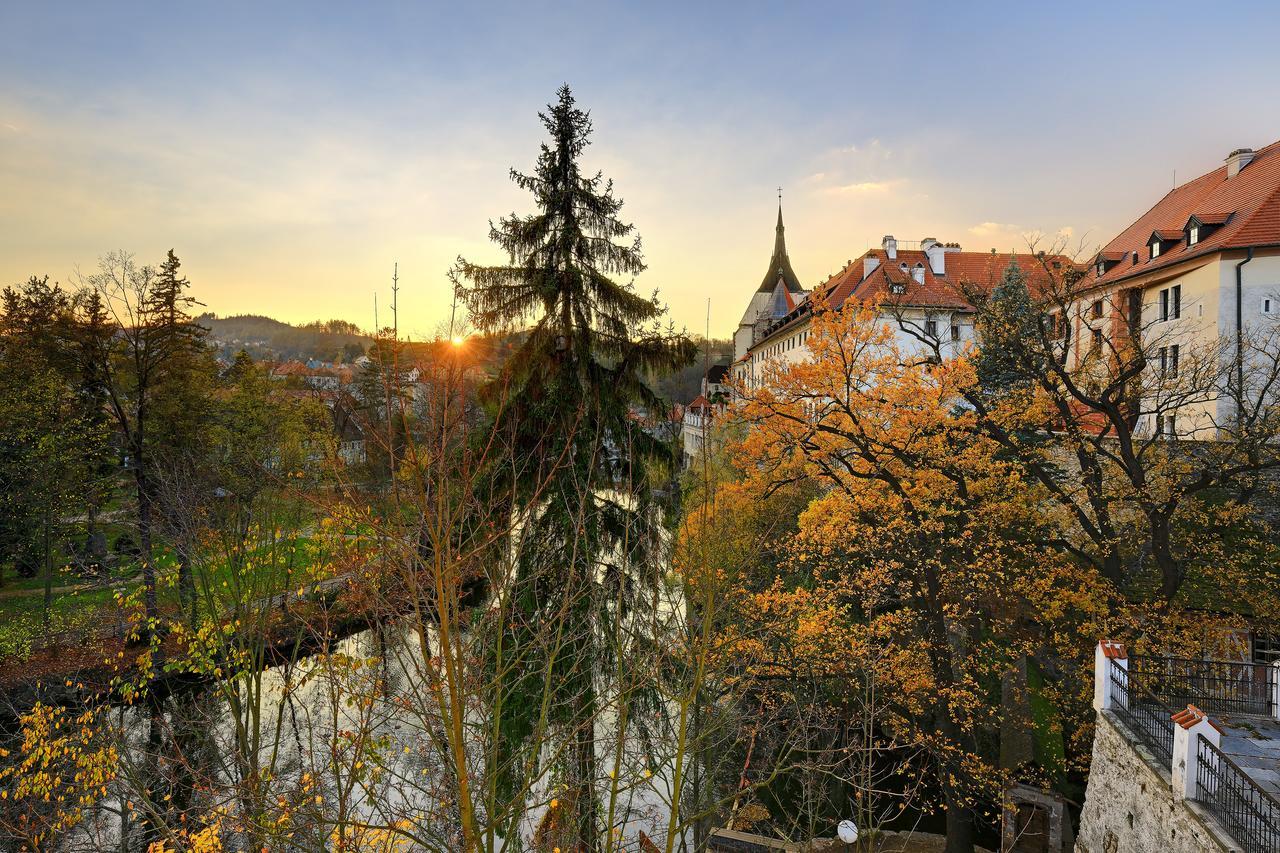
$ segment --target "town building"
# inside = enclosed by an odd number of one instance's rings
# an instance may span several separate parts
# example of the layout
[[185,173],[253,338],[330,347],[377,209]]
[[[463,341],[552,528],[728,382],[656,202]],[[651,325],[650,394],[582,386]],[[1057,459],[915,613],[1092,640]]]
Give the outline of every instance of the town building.
[[[1217,358],[1249,397],[1251,376],[1269,377],[1273,372],[1249,363],[1261,340],[1280,345],[1274,335],[1280,316],[1280,141],[1258,150],[1243,147],[1230,152],[1222,166],[1174,188],[1110,241],[1095,255],[1064,320],[1055,320],[1072,365],[1083,365],[1091,353],[1113,349],[1128,338],[1140,345],[1154,378],[1185,374],[1191,361]],[[1217,429],[1235,419],[1235,404],[1231,393],[1205,394],[1173,409],[1152,403],[1154,381],[1147,381],[1137,427],[1141,432],[1200,439],[1213,438]]]
[[792,267],[785,244],[785,232],[781,204],[779,204],[773,252],[765,275],[750,300],[734,334],[734,362],[743,358],[747,352],[757,345],[768,328],[778,320],[793,311],[797,305],[804,301],[807,295]]
[[[809,359],[808,341],[813,310],[839,310],[850,300],[878,304],[880,313],[903,352],[953,357],[974,340],[975,307],[967,296],[973,287],[988,293],[1000,280],[1011,263],[1019,266],[1030,282],[1048,277],[1054,269],[1069,263],[1065,258],[1028,253],[966,252],[956,243],[944,243],[930,237],[913,244],[884,236],[881,246],[847,262],[843,268],[811,292],[797,292],[793,306],[782,312],[775,296],[782,295],[778,287],[771,294],[771,300],[761,303],[759,289],[753,297],[747,315],[757,317],[747,347],[735,346],[734,379],[752,388],[762,381],[767,367]],[[747,340],[746,315],[734,343]],[[785,250],[779,229],[778,245]]]
[[723,409],[729,398],[729,365],[717,365],[708,369],[701,382],[700,394],[684,408],[681,426],[681,434],[683,449],[683,466],[689,469],[703,454],[711,435],[712,422],[716,414]]

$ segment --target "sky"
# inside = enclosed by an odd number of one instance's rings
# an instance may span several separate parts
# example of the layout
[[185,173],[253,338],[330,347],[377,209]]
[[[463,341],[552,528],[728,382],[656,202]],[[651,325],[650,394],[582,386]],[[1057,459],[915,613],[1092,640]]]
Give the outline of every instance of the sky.
[[634,281],[640,292],[658,291],[676,326],[703,333],[728,336],[767,268],[781,185],[789,254],[802,283],[811,287],[890,233],[905,241],[930,236],[982,251],[1025,248],[1027,233],[1065,238],[1087,253],[1142,213],[1175,184],[1214,168],[1234,147],[1259,147],[1280,138],[1280,21],[1269,4],[970,3],[741,2],[549,3],[28,3],[0,0],[0,286],[41,274],[69,284],[115,248],[157,264],[172,247],[181,258],[195,297],[219,315],[256,312],[292,322],[340,318],[373,328],[375,292],[386,325],[393,265],[399,263],[400,331],[421,339],[438,333],[451,308],[447,271],[459,255],[481,262],[501,259],[487,239],[489,219],[531,210],[531,199],[509,182],[509,169],[531,170],[543,132],[536,115],[565,81],[594,119],[595,134],[584,164],[610,177],[641,237],[649,268]]

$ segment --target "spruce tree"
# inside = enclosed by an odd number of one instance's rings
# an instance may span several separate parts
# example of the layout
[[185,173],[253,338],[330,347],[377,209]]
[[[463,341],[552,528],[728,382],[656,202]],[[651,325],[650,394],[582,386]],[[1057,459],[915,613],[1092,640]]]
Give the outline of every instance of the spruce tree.
[[993,288],[986,311],[980,313],[976,330],[981,347],[974,362],[982,392],[989,395],[1001,396],[1027,386],[1028,382],[1019,366],[1019,353],[1023,353],[1037,336],[1039,318],[1027,286],[1027,275],[1012,257],[998,284]]
[[[171,530],[185,526],[181,515],[187,509],[169,499],[162,503],[160,486],[182,466],[184,456],[198,449],[198,427],[208,412],[209,384],[217,373],[205,341],[205,330],[194,322],[189,312],[197,302],[186,293],[190,283],[179,275],[180,261],[171,249],[160,269],[137,265],[130,254],[118,251],[100,259],[98,272],[83,278],[80,298],[84,355],[121,438],[136,492],[138,537],[140,542],[145,610],[149,626],[157,625],[159,615],[152,539],[157,520]],[[194,606],[194,588],[185,557],[179,548],[180,593],[186,610]]]
[[[583,173],[580,161],[593,132],[589,114],[578,107],[568,86],[562,86],[555,102],[539,115],[548,133],[532,174],[511,170],[511,179],[534,197],[535,213],[504,217],[490,228],[490,239],[508,255],[506,265],[480,265],[460,259],[452,274],[474,324],[485,332],[525,329],[523,340],[484,393],[499,435],[510,444],[510,459],[492,472],[494,493],[506,495],[521,526],[516,546],[517,575],[509,595],[516,612],[502,644],[527,676],[502,703],[506,747],[511,750],[540,749],[527,741],[543,674],[550,666],[557,696],[556,721],[570,742],[561,770],[575,814],[576,849],[595,850],[598,845],[594,725],[597,713],[594,677],[609,645],[601,641],[608,609],[622,591],[646,589],[656,578],[637,576],[636,548],[651,540],[656,528],[650,475],[674,463],[673,448],[637,427],[633,411],[661,412],[663,404],[644,381],[648,375],[678,368],[695,357],[693,343],[661,325],[665,311],[657,298],[638,295],[629,279],[646,269],[635,227],[618,219],[623,204],[602,174]],[[569,645],[553,661],[545,659],[533,639],[562,626]]]

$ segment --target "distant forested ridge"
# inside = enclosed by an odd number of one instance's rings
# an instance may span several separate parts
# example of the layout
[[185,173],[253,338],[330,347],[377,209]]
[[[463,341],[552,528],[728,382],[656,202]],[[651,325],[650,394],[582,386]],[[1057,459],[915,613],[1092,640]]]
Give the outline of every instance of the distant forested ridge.
[[336,362],[349,363],[364,353],[373,339],[355,324],[344,320],[334,319],[295,325],[260,315],[238,315],[224,318],[208,312],[195,319],[198,324],[209,330],[211,340],[223,358],[229,359],[243,349],[256,359],[285,361],[290,360]]
[[[198,324],[209,330],[211,342],[224,360],[231,361],[237,352],[244,350],[257,360],[280,361],[318,361],[334,363],[351,363],[368,349],[375,339],[350,321],[338,319],[295,325],[265,316],[249,314],[223,317],[207,312],[196,319]],[[652,386],[669,403],[686,404],[698,395],[705,367],[728,363],[732,357],[732,341],[727,339],[697,340],[699,352],[695,362],[673,373],[649,380]],[[496,350],[490,356],[496,358],[504,356],[514,342],[500,336],[489,337],[488,345]],[[422,356],[430,356],[431,345],[405,344],[409,351]]]

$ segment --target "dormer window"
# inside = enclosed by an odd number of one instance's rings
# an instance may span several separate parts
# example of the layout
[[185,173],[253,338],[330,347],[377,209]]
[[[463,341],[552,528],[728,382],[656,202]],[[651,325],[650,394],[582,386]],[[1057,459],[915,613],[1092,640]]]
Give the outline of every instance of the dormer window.
[[905,285],[899,282],[895,282],[891,284],[890,289],[891,293],[896,294],[903,294],[905,291]]
[[1199,213],[1191,215],[1183,229],[1188,247],[1196,245],[1213,234],[1216,230],[1228,221],[1230,214],[1219,214]]
[[1123,259],[1125,253],[1101,253],[1096,257],[1095,268],[1097,276],[1101,277],[1105,275]]
[[1164,252],[1182,240],[1185,232],[1177,231],[1154,231],[1148,239],[1149,257],[1153,260],[1157,258]]

